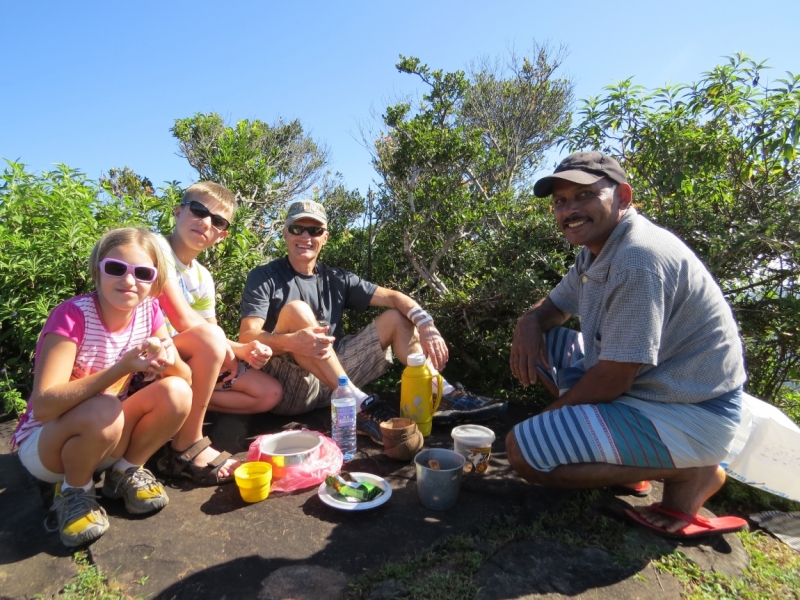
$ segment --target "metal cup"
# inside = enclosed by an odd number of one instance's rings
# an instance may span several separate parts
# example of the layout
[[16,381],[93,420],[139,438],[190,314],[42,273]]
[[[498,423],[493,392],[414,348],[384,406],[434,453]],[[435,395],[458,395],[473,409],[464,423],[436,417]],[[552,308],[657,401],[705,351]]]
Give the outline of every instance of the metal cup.
[[[466,460],[464,456],[453,451],[445,449],[427,449],[418,453],[414,459],[416,471],[418,496],[422,505],[433,510],[448,510],[456,504],[463,475],[463,471]],[[439,470],[431,469],[429,465],[431,459],[439,462]]]

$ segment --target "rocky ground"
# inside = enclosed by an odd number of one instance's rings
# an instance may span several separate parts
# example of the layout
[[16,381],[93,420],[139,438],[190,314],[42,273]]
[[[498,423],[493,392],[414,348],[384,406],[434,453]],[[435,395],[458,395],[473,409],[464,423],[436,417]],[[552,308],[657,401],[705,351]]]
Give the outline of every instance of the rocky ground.
[[[526,484],[509,469],[502,440],[512,425],[530,415],[527,408],[513,405],[503,418],[488,424],[497,434],[489,472],[465,480],[456,507],[441,513],[423,508],[418,501],[413,463],[395,462],[384,455],[380,447],[360,437],[360,450],[347,469],[381,475],[392,485],[393,495],[387,503],[370,511],[346,514],[322,504],[315,488],[288,494],[274,494],[259,504],[245,504],[234,485],[200,489],[179,481],[168,483],[170,505],[158,514],[140,519],[127,515],[121,501],[101,500],[112,520],[109,532],[89,548],[89,558],[129,596],[161,599],[316,598],[361,597],[390,599],[415,595],[406,580],[376,575],[383,565],[402,562],[458,540],[479,565],[471,579],[479,599],[534,598],[680,598],[681,585],[672,575],[654,570],[650,560],[681,550],[701,567],[737,577],[747,565],[747,555],[735,534],[690,544],[664,540],[623,521],[622,509],[629,504],[653,502],[661,495],[657,482],[651,499],[616,498],[606,491],[589,496],[580,492],[560,492]],[[8,443],[15,422],[0,423],[0,567],[0,598],[54,597],[77,572],[72,556],[42,525],[46,514],[39,488],[11,454]],[[208,432],[216,446],[234,452],[244,451],[255,435],[299,427],[329,432],[329,412],[323,410],[292,420],[265,414],[244,418],[211,414]],[[438,427],[426,441],[426,447],[452,447],[449,427]],[[450,563],[441,565],[442,571],[461,568]]]

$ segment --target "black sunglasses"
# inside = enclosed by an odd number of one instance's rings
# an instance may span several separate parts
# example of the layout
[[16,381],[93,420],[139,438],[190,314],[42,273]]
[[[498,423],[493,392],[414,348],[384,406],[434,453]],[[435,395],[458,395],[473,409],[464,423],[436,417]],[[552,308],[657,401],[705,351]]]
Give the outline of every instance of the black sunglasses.
[[195,216],[201,219],[208,217],[210,217],[212,226],[221,231],[227,231],[230,226],[230,222],[221,216],[210,212],[203,204],[197,201],[182,202],[180,206],[188,205],[191,213]]
[[293,225],[287,225],[286,229],[290,234],[299,236],[305,231],[307,231],[311,237],[318,237],[322,235],[326,230],[323,226],[306,226],[291,224]]
[[142,282],[151,283],[157,278],[157,269],[153,267],[137,265],[131,265],[123,261],[109,258],[105,258],[99,262],[100,269],[107,275],[117,278],[123,277],[132,272],[135,279]]

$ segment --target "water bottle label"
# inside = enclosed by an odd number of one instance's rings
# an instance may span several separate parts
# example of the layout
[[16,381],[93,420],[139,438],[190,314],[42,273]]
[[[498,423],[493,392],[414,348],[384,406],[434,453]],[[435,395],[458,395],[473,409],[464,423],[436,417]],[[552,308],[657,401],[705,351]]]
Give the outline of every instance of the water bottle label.
[[356,421],[356,410],[354,405],[349,407],[335,407],[335,419],[338,427],[352,427]]

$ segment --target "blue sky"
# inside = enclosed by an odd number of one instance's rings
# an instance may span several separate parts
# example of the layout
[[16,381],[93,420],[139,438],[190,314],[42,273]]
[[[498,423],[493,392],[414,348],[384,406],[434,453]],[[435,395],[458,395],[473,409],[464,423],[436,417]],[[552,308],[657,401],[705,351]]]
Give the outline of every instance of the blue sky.
[[65,163],[95,179],[110,168],[127,166],[158,184],[175,179],[188,186],[197,176],[178,152],[169,130],[174,120],[202,112],[218,112],[228,121],[257,118],[267,122],[298,118],[316,139],[331,149],[331,169],[342,173],[348,186],[364,192],[374,177],[367,150],[360,144],[359,123],[367,123],[391,101],[407,95],[418,96],[422,90],[416,79],[394,69],[399,54],[417,56],[433,68],[459,69],[475,58],[503,56],[512,45],[520,52],[529,49],[533,40],[569,46],[563,72],[575,79],[577,99],[600,93],[604,85],[632,76],[645,87],[692,81],[733,52],[742,51],[759,60],[768,59],[776,79],[786,71],[800,72],[800,44],[796,41],[800,7],[798,0],[629,2],[442,1],[414,2],[185,2],[2,2],[2,91],[0,95],[0,157],[24,162],[34,171],[49,170],[54,163]]

